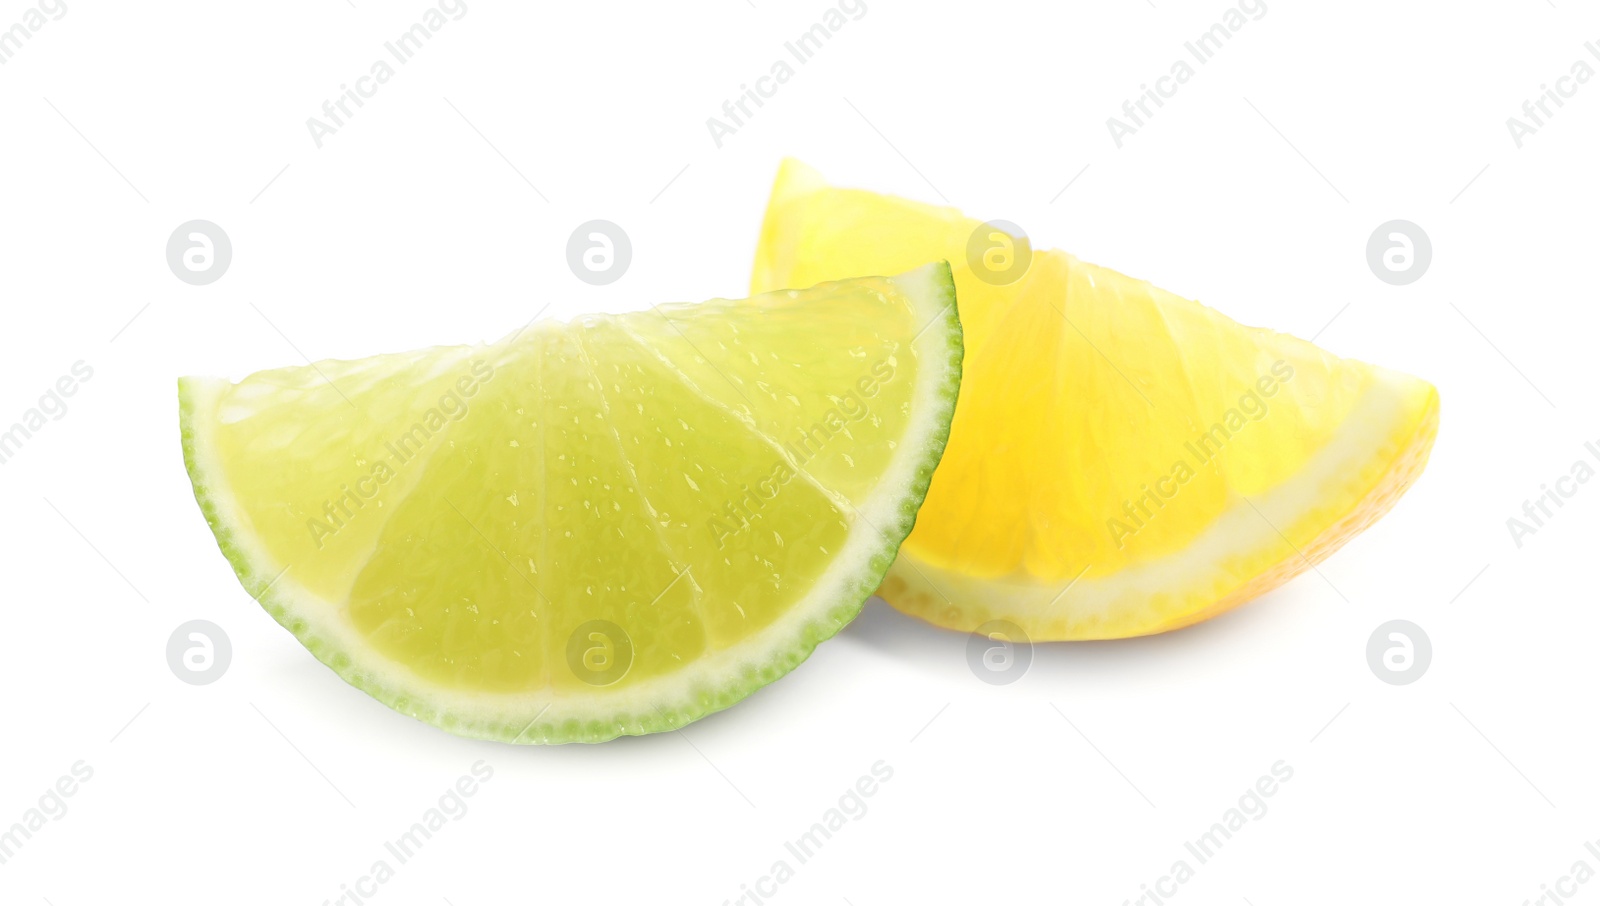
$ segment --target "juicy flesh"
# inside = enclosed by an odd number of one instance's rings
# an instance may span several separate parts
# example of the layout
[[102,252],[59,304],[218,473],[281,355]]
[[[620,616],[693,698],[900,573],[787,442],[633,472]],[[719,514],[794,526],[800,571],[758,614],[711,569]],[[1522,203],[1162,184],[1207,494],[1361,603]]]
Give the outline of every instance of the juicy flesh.
[[[978,223],[956,211],[861,191],[829,187],[810,169],[788,161],[774,189],[751,289],[909,267],[934,256],[951,255],[966,341],[963,384],[945,455],[901,557],[968,577],[1063,588],[1089,568],[1095,578],[1170,558],[1244,500],[1291,482],[1340,432],[1368,432],[1366,450],[1403,449],[1428,429],[1438,396],[1426,382],[1334,356],[1300,339],[1238,324],[1205,306],[1059,251],[1032,250],[1031,266],[1019,281],[997,286],[978,278],[963,257]],[[1393,422],[1361,425],[1349,417],[1366,394],[1397,396]],[[1161,628],[1154,619],[1134,614],[1116,628],[1095,628],[1102,635],[1136,634]],[[1327,525],[1283,525],[1283,531],[1305,545]],[[1328,488],[1324,498],[1345,505],[1343,488]],[[1249,572],[1244,561],[1218,568]]]
[[874,278],[744,301],[665,306],[644,312],[537,324],[500,345],[430,349],[416,353],[258,373],[223,392],[213,442],[240,510],[269,556],[385,657],[433,684],[493,692],[585,688],[569,662],[569,641],[581,626],[600,619],[623,629],[633,648],[631,668],[611,689],[648,681],[751,637],[793,605],[831,564],[907,430],[916,376],[917,309],[892,279]]

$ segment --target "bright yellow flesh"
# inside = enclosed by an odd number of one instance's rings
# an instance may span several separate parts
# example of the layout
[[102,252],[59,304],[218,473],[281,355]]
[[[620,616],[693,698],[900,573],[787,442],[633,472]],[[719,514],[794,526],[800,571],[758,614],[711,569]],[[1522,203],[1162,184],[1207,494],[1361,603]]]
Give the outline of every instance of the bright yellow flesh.
[[[285,625],[310,624],[325,661],[377,680],[391,698],[456,697],[484,710],[521,714],[556,701],[564,718],[610,717],[618,709],[698,709],[658,690],[675,683],[702,697],[750,678],[696,675],[718,659],[771,679],[762,663],[818,641],[796,608],[830,612],[846,600],[814,600],[818,585],[855,582],[902,537],[943,443],[959,373],[960,334],[943,265],[894,278],[869,278],[744,301],[662,306],[640,313],[536,324],[499,345],[445,348],[257,373],[238,383],[187,382],[184,390],[196,455],[190,469],[204,498],[223,501],[213,523],[235,563],[293,589]],[[619,627],[633,647],[627,671],[600,687],[571,663],[575,634],[581,651],[611,642],[579,630],[596,620]],[[586,709],[580,699],[603,691],[613,704]]]
[[993,618],[1014,621],[1034,639],[1105,638],[1147,634],[1186,625],[1268,590],[1331,551],[1388,507],[1422,469],[1437,423],[1438,394],[1427,382],[1333,355],[1297,338],[1239,325],[1207,307],[1059,251],[1033,251],[1029,270],[1007,286],[980,280],[966,260],[969,239],[981,224],[956,211],[827,185],[810,169],[790,161],[778,176],[757,257],[752,289],[901,269],[944,256],[953,262],[966,342],[963,385],[949,445],[919,518],[881,592],[893,604],[946,626],[969,631]]

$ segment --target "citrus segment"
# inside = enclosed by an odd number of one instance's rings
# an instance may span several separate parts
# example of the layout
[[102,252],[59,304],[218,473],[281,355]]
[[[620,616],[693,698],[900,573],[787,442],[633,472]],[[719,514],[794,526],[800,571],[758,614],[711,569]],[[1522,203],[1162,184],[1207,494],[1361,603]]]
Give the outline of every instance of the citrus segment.
[[941,263],[889,278],[865,278],[735,302],[726,300],[534,324],[496,344],[433,349],[257,373],[239,382],[191,377],[179,381],[184,449],[197,500],[246,589],[330,668],[393,708],[464,735],[518,742],[590,741],[673,728],[728,705],[789,670],[854,616],[883,575],[910,526],[944,447],[960,377],[961,336],[949,268]]
[[963,216],[953,209],[829,186],[809,167],[787,160],[773,190],[754,267],[753,290],[907,267],[949,255],[961,301],[967,355],[951,440],[918,520],[881,592],[892,604],[941,625],[969,631],[995,619],[1013,622],[1034,640],[1133,637],[1187,625],[1269,590],[1329,554],[1390,507],[1420,473],[1437,429],[1438,395],[1427,382],[1329,353],[1295,337],[1241,325],[1198,303],[1059,251],[1031,249],[1026,238]]

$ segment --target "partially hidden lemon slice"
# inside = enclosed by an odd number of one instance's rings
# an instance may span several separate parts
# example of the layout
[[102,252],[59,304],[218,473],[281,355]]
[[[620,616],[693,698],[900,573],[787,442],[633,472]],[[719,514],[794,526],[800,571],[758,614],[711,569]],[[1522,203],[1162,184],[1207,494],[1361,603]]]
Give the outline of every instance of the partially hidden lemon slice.
[[1417,378],[1336,356],[1294,337],[1241,325],[1202,305],[1062,252],[1030,249],[1025,238],[985,226],[953,209],[828,186],[814,170],[790,160],[780,170],[767,212],[752,283],[754,291],[862,273],[892,272],[947,255],[953,261],[966,339],[964,379],[949,445],[917,522],[880,592],[894,606],[940,625],[967,631],[1009,622],[1035,640],[1116,638],[1155,633],[1195,623],[1264,593],[1329,555],[1387,511],[1422,472],[1437,430],[1439,402],[1435,387]]
[[946,441],[960,379],[962,340],[949,268],[941,262],[890,278],[863,278],[756,297],[534,323],[497,344],[430,349],[260,372],[243,379],[184,378],[180,382],[182,437],[188,471],[204,515],[246,590],[326,665],[391,708],[459,734],[518,743],[593,741],[670,729],[730,705],[789,671],[856,614],[883,576],[912,523]]

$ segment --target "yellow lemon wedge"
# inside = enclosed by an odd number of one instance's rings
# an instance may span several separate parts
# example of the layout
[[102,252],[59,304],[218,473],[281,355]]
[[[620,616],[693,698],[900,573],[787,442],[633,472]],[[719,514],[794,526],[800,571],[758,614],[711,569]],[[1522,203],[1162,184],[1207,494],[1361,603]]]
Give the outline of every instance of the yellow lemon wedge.
[[1338,357],[1298,338],[1239,324],[1203,305],[1060,251],[1031,250],[1026,238],[966,217],[955,209],[829,186],[813,169],[789,160],[780,169],[765,218],[752,281],[753,292],[863,274],[897,273],[941,257],[952,261],[965,338],[963,381],[948,446],[919,515],[879,593],[897,608],[941,626],[971,632],[1009,623],[1031,640],[1108,639],[1158,633],[1199,622],[1267,592],[1324,559],[1390,509],[1423,470],[1438,429],[1439,398],[1433,385],[1409,375]]

